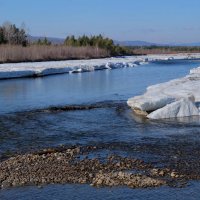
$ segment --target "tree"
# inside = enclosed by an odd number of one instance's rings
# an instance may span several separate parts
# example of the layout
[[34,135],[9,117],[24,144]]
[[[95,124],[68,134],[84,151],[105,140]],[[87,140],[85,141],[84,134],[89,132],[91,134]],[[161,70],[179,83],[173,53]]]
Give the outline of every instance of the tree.
[[65,39],[64,44],[67,46],[79,46],[77,40],[76,40],[74,35],[70,36],[69,36]]
[[2,27],[0,27],[0,44],[5,44],[6,42],[4,35],[4,32]]
[[37,42],[34,43],[37,45],[48,45],[46,46],[51,45],[51,42],[45,37],[43,40],[39,38],[37,41]]
[[128,49],[124,47],[118,46],[115,45],[113,40],[109,38],[105,37],[104,38],[101,34],[96,36],[91,36],[89,37],[85,35],[81,36],[76,39],[74,35],[66,37],[64,44],[68,46],[75,46],[79,47],[84,46],[90,46],[98,48],[96,49],[100,48],[105,49],[109,51],[111,55],[120,55],[131,54],[131,53]]
[[51,45],[51,44],[50,40],[49,42],[48,39],[45,37],[43,41],[43,45]]
[[11,24],[10,22],[5,22],[1,28],[2,29],[1,33],[1,37],[5,42],[6,43],[13,45],[21,45],[26,46],[28,42],[27,40],[27,36],[25,30],[23,29],[17,28],[15,24]]

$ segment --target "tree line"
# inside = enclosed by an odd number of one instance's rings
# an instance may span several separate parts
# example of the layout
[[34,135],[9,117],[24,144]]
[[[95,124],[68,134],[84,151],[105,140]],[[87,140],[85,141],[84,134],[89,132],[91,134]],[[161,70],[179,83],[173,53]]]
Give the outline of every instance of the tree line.
[[[164,46],[134,47],[123,47],[115,44],[113,40],[107,37],[105,37],[100,34],[100,35],[89,36],[85,35],[77,37],[73,35],[69,36],[67,36],[63,43],[64,44],[56,45],[56,46],[77,47],[94,47],[97,49],[103,49],[109,52],[110,55],[112,56],[137,54],[137,52],[139,52],[138,54],[144,54],[152,51],[159,52],[198,52],[200,51],[200,47],[180,47],[168,46]],[[41,46],[54,46],[47,38],[41,39],[41,38],[34,42],[29,41],[27,32],[26,32],[25,28],[21,27],[20,28],[18,27],[14,24],[7,22],[0,26],[0,45],[3,44],[15,45],[28,46],[36,45]]]
[[[130,54],[132,53],[127,49],[129,48],[122,47],[118,45],[115,45],[113,40],[107,37],[105,37],[100,34],[101,35],[93,36],[88,36],[84,35],[76,38],[74,35],[70,36],[67,36],[63,44],[60,44],[65,46],[80,47],[85,47],[89,46],[90,47],[94,47],[104,49],[110,52],[110,55],[115,55],[115,56],[119,55]],[[7,22],[0,26],[0,44],[19,45],[25,46],[36,45],[52,45],[51,41],[49,41],[46,37],[43,39],[38,39],[37,41],[33,42],[32,42],[28,40],[28,36],[24,28],[19,28],[14,24],[12,24]]]
[[105,37],[100,34],[101,35],[93,36],[89,36],[91,37],[84,35],[76,38],[74,35],[70,36],[67,37],[64,42],[64,45],[78,47],[88,46],[100,48],[108,50],[111,54],[112,55],[118,55],[131,54],[131,53],[128,48],[122,47],[118,45],[115,45],[113,40],[107,37]]

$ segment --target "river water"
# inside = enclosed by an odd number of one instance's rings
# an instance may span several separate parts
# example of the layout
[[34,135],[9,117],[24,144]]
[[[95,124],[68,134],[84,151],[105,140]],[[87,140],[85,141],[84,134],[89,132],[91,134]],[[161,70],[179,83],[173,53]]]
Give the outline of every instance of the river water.
[[[174,161],[177,151],[182,151],[187,159],[191,159],[193,150],[199,148],[200,144],[200,118],[187,118],[179,120],[156,121],[146,120],[136,117],[126,105],[126,100],[133,96],[142,94],[145,90],[147,86],[183,76],[189,73],[189,69],[200,66],[200,61],[195,60],[193,61],[164,61],[157,63],[152,63],[132,68],[127,68],[112,70],[97,71],[88,73],[55,75],[39,78],[29,78],[6,80],[0,81],[0,158],[3,159],[7,156],[17,153],[22,153],[36,150],[48,147],[56,147],[60,145],[94,145],[102,147],[99,154],[114,153],[141,158],[158,166],[168,164],[170,159]],[[199,182],[191,182],[187,187],[183,189],[164,187],[153,189],[148,189],[106,188],[97,189],[86,185],[50,185],[40,189],[36,187],[27,187],[0,191],[0,199],[69,199],[157,199],[197,199],[200,197]],[[93,106],[95,109],[84,109],[88,106]],[[77,105],[80,109],[70,109]]]

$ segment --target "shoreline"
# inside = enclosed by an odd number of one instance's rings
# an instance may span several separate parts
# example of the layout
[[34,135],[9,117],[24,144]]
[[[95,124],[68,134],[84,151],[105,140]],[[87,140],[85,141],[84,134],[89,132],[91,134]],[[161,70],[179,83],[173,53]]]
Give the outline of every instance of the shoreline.
[[176,60],[187,60],[200,59],[200,53],[191,54],[189,53],[185,54],[181,53],[182,54],[167,54],[165,55],[161,54],[157,55],[135,56],[116,57],[96,59],[82,60],[74,60],[56,61],[34,62],[10,63],[0,64],[0,80],[5,79],[17,78],[34,77],[40,77],[49,75],[69,73],[77,73],[88,72],[98,70],[113,69],[129,67],[133,67],[151,62],[163,61]]

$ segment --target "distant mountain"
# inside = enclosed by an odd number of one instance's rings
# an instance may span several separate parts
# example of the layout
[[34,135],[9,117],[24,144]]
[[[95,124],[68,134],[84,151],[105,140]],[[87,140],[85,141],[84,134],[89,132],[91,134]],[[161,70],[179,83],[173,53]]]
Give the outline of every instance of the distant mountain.
[[152,46],[157,45],[155,46],[160,46],[159,44],[143,41],[115,41],[115,44],[117,44],[121,46]]
[[181,46],[194,47],[200,47],[200,42],[195,42],[197,43],[174,43],[168,44],[171,46]]
[[[48,37],[46,38],[53,44],[63,44],[65,39],[60,38]],[[38,39],[44,40],[43,39],[46,37],[42,36],[33,36],[29,35],[28,38],[28,39],[30,42],[34,42],[38,41]]]
[[[192,46],[196,47],[199,46],[200,48],[200,42],[192,43],[172,43],[164,44],[154,43],[143,41],[114,41],[114,43],[119,45],[122,46],[147,46],[145,47],[152,46],[188,46],[186,47]],[[61,38],[49,37],[46,38],[54,44],[63,44],[65,39]],[[33,36],[29,35],[28,38],[28,40],[32,42],[36,42],[39,39],[43,39],[46,37],[42,36]]]
[[152,46],[188,46],[186,47],[192,46],[190,47],[194,46],[195,47],[199,46],[200,48],[200,42],[194,43],[172,43],[164,44],[154,43],[143,41],[115,41],[115,44],[117,44],[121,46],[147,46],[145,47]]

